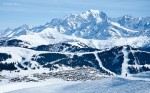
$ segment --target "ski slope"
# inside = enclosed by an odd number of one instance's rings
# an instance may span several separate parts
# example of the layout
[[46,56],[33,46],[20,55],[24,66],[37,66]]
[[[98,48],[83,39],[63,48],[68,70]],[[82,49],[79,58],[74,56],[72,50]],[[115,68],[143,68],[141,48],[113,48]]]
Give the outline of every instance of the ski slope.
[[[144,80],[144,77],[141,76],[146,76],[150,74],[150,72],[146,72],[148,73],[144,73],[140,74],[134,78],[134,75],[131,79],[127,78],[115,77],[106,78],[101,80],[89,81],[78,81],[80,82],[66,81],[57,80],[51,81],[50,79],[50,82],[44,83],[41,82],[41,85],[38,81],[37,85],[35,82],[34,84],[33,83],[29,86],[27,87],[22,87],[31,83],[26,84],[22,83],[24,85],[20,86],[18,86],[22,84],[21,83],[14,86],[14,84],[12,85],[5,85],[5,88],[4,86],[2,87],[1,85],[0,89],[2,88],[6,91],[1,92],[1,93],[5,92],[10,93],[149,93],[150,89],[149,87],[150,85],[150,77],[148,81],[146,80]],[[137,80],[136,78],[140,76],[141,80]],[[35,84],[35,87],[31,86],[32,85],[34,85]],[[16,88],[18,90],[15,90]],[[9,88],[11,87],[12,89]],[[142,81],[142,77],[143,79]],[[13,89],[14,87],[15,89]],[[22,88],[24,89],[21,89]]]

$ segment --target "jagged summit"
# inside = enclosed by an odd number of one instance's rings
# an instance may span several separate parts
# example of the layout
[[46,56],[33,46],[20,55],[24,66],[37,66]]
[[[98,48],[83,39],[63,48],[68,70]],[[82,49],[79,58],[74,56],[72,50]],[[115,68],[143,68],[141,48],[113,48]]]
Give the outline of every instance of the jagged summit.
[[[61,19],[54,19],[50,22],[51,26],[52,27],[56,27],[60,33],[66,34],[69,35],[73,35],[78,37],[90,39],[95,38],[95,39],[99,37],[104,31],[108,29],[108,24],[107,15],[104,13],[97,10],[91,10],[78,14],[73,14],[69,16],[67,16]],[[106,34],[105,32],[104,34]]]
[[122,16],[117,18],[112,18],[114,19],[110,20],[118,23],[122,26],[126,27],[126,28],[134,30],[138,30],[139,32],[139,34],[146,36],[150,36],[149,31],[150,33],[150,17],[149,16],[147,17],[142,17],[136,18],[132,16],[128,15],[124,15],[126,16]]
[[30,27],[26,24],[23,25],[19,27],[14,29],[8,28],[0,34],[0,39],[6,39],[16,37],[23,35],[25,35],[30,32],[31,28],[32,27]]
[[28,26],[30,25],[24,24],[21,26],[20,25],[20,29],[31,29],[33,27]]
[[69,27],[70,26],[73,26],[71,24],[82,23],[86,23],[92,21],[90,20],[95,21],[98,23],[102,21],[102,20],[106,20],[107,19],[107,15],[104,13],[98,10],[88,10],[90,11],[86,11],[79,14],[72,14],[68,16],[66,16],[60,19],[54,19],[49,23],[53,26],[54,26],[58,25],[60,21],[65,21],[61,24],[69,23],[68,24],[70,23]]
[[76,14],[72,14],[68,16],[65,16],[64,19],[68,18],[69,17],[74,17],[81,16],[87,18],[87,16],[91,16],[96,17],[101,15],[106,16],[106,15],[103,11],[90,9],[90,10],[82,12],[83,13]]

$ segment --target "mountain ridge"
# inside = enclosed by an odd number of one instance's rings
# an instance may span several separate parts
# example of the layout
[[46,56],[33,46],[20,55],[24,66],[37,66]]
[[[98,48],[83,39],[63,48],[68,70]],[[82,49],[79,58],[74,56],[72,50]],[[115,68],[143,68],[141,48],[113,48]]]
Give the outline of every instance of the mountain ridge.
[[[34,33],[40,32],[49,27],[54,28],[55,26],[59,32],[67,35],[71,35],[73,34],[78,37],[89,39],[93,39],[91,38],[98,39],[102,39],[109,36],[109,37],[113,35],[108,32],[111,32],[117,36],[118,35],[123,33],[116,33],[115,31],[119,29],[120,30],[126,31],[128,29],[131,30],[138,30],[136,31],[143,30],[140,32],[144,31],[142,34],[144,34],[145,36],[148,31],[149,33],[150,25],[148,22],[150,21],[150,17],[136,18],[129,16],[124,16],[116,18],[111,18],[107,17],[107,16],[104,12],[97,10],[92,10],[91,8],[91,10],[83,12],[79,14],[74,14],[67,16],[64,17],[59,19],[53,19],[49,22],[44,25],[36,26],[38,27],[33,27],[31,28],[26,25],[24,25],[25,28],[23,29],[22,27],[24,26],[19,27],[12,30],[11,29],[3,31],[4,33],[4,34],[0,36],[4,38],[11,37],[13,37],[27,34],[27,32]],[[134,24],[137,25],[136,23],[138,20],[138,19],[142,20],[141,25],[142,26],[140,30],[140,24],[138,28],[136,29],[132,29],[136,27],[132,27]],[[111,22],[115,22],[127,29],[119,28],[115,29],[116,25],[112,24],[111,23]],[[15,32],[16,30],[16,33],[21,33],[19,34],[10,34],[10,32]],[[131,24],[132,22],[132,26],[128,26],[129,21]],[[99,38],[103,35],[105,36],[103,38]],[[147,23],[147,27],[144,28],[144,24],[146,26]],[[93,36],[91,35],[97,34],[97,36]],[[138,36],[142,33],[140,33],[135,36]],[[9,32],[10,36],[6,34],[9,34],[6,32]],[[133,33],[128,33],[128,35],[132,34]],[[23,31],[26,30],[28,31]],[[111,24],[112,26],[110,26]],[[114,27],[112,27],[113,25]],[[146,32],[145,30],[146,28]],[[112,28],[114,29],[111,29]],[[112,30],[114,31],[111,31]],[[94,34],[93,33],[94,31]],[[85,35],[86,34],[88,35]]]
[[[21,40],[30,44],[31,47],[35,47],[43,44],[46,45],[53,43],[68,42],[73,41],[71,42],[76,42],[76,41],[84,43],[90,47],[97,48],[106,48],[123,45],[130,45],[133,47],[141,47],[149,45],[150,40],[149,35],[150,31],[150,27],[148,23],[149,22],[150,18],[150,17],[146,17],[140,18],[141,22],[138,22],[142,25],[138,25],[137,29],[133,29],[134,25],[137,25],[137,20],[140,20],[137,18],[135,18],[131,16],[125,16],[117,18],[108,18],[108,17],[104,12],[97,10],[88,10],[90,11],[86,11],[79,14],[72,14],[59,19],[53,19],[49,22],[44,25],[42,25],[35,27],[30,27],[26,25],[17,28],[12,30],[8,29],[4,32],[6,33],[0,35],[0,39],[5,41],[6,42],[10,40],[15,39]],[[101,43],[103,42],[108,42],[106,43]],[[119,42],[123,42],[121,43],[119,45]],[[149,20],[147,20],[145,19],[149,19]],[[114,42],[114,44],[111,43]],[[147,24],[146,26],[144,25]]]

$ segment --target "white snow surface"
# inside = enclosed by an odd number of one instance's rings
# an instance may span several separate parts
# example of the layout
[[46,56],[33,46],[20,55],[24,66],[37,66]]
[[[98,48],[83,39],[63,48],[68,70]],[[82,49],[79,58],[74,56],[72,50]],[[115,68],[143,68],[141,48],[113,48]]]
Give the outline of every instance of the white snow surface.
[[34,54],[39,53],[33,50],[23,48],[17,47],[0,47],[0,53],[5,53],[13,55],[12,56],[12,58],[5,60],[8,62],[6,63],[17,62],[21,62],[22,61],[22,57],[26,57],[27,60],[25,61],[30,61],[31,58]]
[[41,45],[55,44],[57,43],[64,42],[68,42],[72,43],[72,44],[77,42],[81,42],[89,46],[90,47],[101,49],[110,48],[115,46],[130,45],[133,47],[139,47],[147,45],[149,45],[150,41],[150,38],[146,37],[147,36],[131,37],[126,38],[118,37],[111,37],[107,39],[102,40],[92,39],[88,39],[77,37],[73,34],[74,35],[66,35],[61,33],[56,30],[56,28],[48,28],[42,31],[42,32],[25,35],[22,35],[18,37],[15,38],[21,40],[22,40],[31,44],[26,46],[31,47],[35,47]]
[[130,59],[129,60],[128,55],[129,53],[127,51],[127,47],[124,46],[122,51],[124,56],[124,60],[122,64],[122,70],[121,75],[124,76],[127,74],[129,75],[128,67],[128,63]]
[[[150,85],[150,71],[135,75],[134,75],[131,77],[121,78],[123,77],[113,77],[105,78],[100,80],[88,81],[77,81],[79,82],[71,81],[64,81],[57,79],[53,79],[42,82],[30,83],[20,83],[8,84],[0,86],[0,93],[37,93],[149,93],[150,89],[149,87]],[[148,79],[145,79],[146,78]]]
[[102,64],[102,62],[98,56],[97,53],[94,53],[95,56],[97,61],[98,61],[100,67],[104,70],[113,75],[117,75],[116,74],[105,68]]
[[18,83],[14,83],[8,84],[10,83],[2,85],[0,87],[0,93],[5,93],[11,91],[22,89],[27,88],[39,87],[40,85],[40,87],[48,85],[58,84],[58,85],[62,83],[64,83],[64,81],[60,79],[52,78],[54,79],[50,79],[42,82],[34,82],[30,83],[24,82]]

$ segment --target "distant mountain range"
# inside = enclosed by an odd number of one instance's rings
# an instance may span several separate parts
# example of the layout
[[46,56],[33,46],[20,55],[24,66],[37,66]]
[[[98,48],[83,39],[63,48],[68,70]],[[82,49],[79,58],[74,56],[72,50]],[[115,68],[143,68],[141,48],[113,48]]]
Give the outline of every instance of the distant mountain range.
[[111,37],[129,37],[145,36],[149,36],[150,28],[150,17],[137,18],[127,15],[121,17],[115,18],[109,18],[106,14],[101,11],[97,10],[91,10],[78,14],[73,14],[69,16],[67,16],[61,19],[52,19],[52,21],[43,25],[35,27],[32,27],[32,28],[27,25],[23,25],[17,28],[13,29],[11,29],[9,28],[4,31],[3,32],[1,36],[3,36],[0,38],[10,38],[22,35],[30,34],[31,32],[35,33],[40,32],[47,28],[56,28],[58,32],[68,35],[74,35],[74,36],[83,38],[88,39],[96,39],[100,40],[101,39],[105,39]]
[[116,75],[114,74],[123,75],[126,73],[131,74],[135,74],[141,72],[150,70],[150,60],[149,62],[150,54],[150,17],[135,18],[131,16],[127,15],[121,17],[115,18],[109,18],[104,12],[97,10],[90,10],[84,12],[80,14],[73,14],[60,19],[52,19],[52,21],[40,26],[34,27],[30,27],[27,25],[23,25],[17,28],[13,29],[9,28],[1,32],[0,37],[0,71],[6,70],[19,71],[17,70],[39,69],[44,68],[53,69],[57,69],[67,67],[71,68],[87,66],[93,67],[97,69],[101,72],[111,75]]

